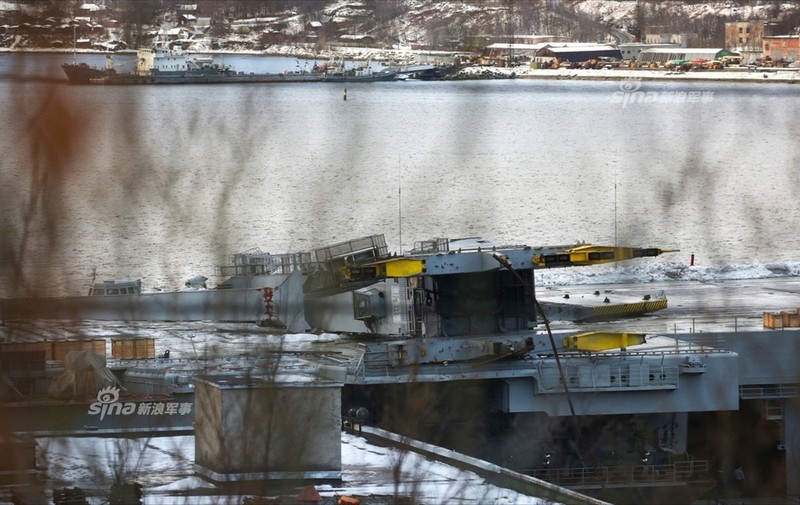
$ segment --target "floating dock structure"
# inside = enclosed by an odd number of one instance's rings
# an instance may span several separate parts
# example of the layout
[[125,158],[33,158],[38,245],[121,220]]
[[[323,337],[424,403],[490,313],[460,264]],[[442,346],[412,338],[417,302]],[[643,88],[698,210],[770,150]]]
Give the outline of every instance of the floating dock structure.
[[[533,280],[535,270],[628,259],[641,262],[667,251],[659,249],[612,248],[582,244],[542,248],[495,244],[479,239],[425,241],[403,256],[389,254],[382,236],[376,234],[286,257],[251,253],[240,257],[222,289],[200,292],[250,292],[260,300],[256,319],[246,319],[277,332],[307,332],[313,345],[287,351],[330,382],[259,382],[255,366],[229,380],[221,374],[195,373],[205,408],[194,402],[194,420],[202,419],[201,452],[198,461],[208,476],[221,482],[256,476],[336,473],[335,455],[320,444],[323,466],[283,464],[264,454],[242,457],[243,465],[224,466],[219,460],[229,430],[243,439],[251,434],[222,415],[240,409],[245,391],[253,398],[255,416],[268,405],[288,405],[272,396],[298,394],[303,419],[312,418],[321,433],[334,432],[335,412],[366,411],[369,425],[429,444],[450,449],[614,503],[685,503],[730,492],[733,466],[740,454],[757,454],[764,469],[748,468],[749,480],[771,495],[800,496],[800,447],[791,434],[800,424],[800,382],[793,357],[800,354],[797,330],[722,331],[669,335],[638,331],[634,324],[623,331],[553,330]],[[124,372],[133,384],[170,380],[166,373],[152,373],[132,360]],[[602,306],[614,306],[619,293],[586,294]],[[316,331],[338,334],[332,342],[315,341]],[[288,430],[293,412],[284,412],[277,426]],[[634,303],[663,300],[661,296],[638,295]],[[233,444],[230,448],[241,455],[250,449]]]

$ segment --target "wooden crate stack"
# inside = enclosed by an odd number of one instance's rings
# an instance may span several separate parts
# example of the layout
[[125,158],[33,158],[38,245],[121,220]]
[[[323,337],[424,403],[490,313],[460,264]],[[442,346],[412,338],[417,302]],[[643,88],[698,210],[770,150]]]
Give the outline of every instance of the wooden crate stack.
[[112,358],[117,359],[142,359],[155,358],[155,339],[151,338],[134,338],[130,339],[112,339]]
[[106,354],[106,343],[105,339],[92,339],[90,340],[71,340],[40,342],[30,342],[4,343],[0,344],[0,352],[19,352],[24,351],[28,352],[39,351],[44,352],[45,360],[63,361],[67,354],[72,351],[87,350],[105,356]]
[[794,311],[770,312],[763,312],[763,324],[764,328],[771,329],[794,328],[800,327],[800,307]]

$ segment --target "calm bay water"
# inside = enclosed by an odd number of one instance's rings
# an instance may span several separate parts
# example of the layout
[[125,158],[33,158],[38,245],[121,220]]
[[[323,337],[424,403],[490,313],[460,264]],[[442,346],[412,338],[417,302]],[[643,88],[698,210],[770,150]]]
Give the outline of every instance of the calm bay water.
[[[4,119],[0,128],[0,168],[3,264],[0,273],[0,297],[13,293],[13,284],[61,294],[85,292],[94,266],[101,278],[142,277],[146,287],[177,287],[197,273],[212,277],[214,266],[225,263],[229,254],[256,247],[275,253],[305,250],[364,235],[383,232],[392,251],[409,250],[415,241],[438,237],[481,236],[512,244],[553,245],[578,241],[681,249],[658,260],[687,262],[693,252],[698,263],[727,265],[798,261],[800,212],[800,129],[800,88],[787,84],[643,82],[638,90],[658,98],[647,103],[621,103],[619,81],[521,80],[452,82],[324,83],[166,86],[70,86],[57,66],[73,55],[0,55],[0,97]],[[226,55],[225,62],[245,71],[277,71],[297,67],[294,59]],[[102,65],[103,56],[80,56],[81,60]]]

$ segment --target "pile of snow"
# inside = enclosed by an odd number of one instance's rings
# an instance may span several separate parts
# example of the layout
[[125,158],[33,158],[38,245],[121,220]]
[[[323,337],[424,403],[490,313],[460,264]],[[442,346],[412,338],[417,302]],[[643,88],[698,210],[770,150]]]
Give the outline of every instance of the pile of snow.
[[794,69],[787,69],[767,72],[748,70],[750,69],[686,72],[677,72],[668,70],[628,69],[619,68],[611,69],[570,69],[566,68],[550,69],[535,69],[524,66],[516,67],[494,67],[475,66],[462,68],[454,78],[473,79],[500,78],[544,78],[602,80],[614,80],[633,79],[650,80],[654,79],[663,80],[732,81],[780,82],[793,83],[800,83],[800,72]]
[[724,280],[737,280],[800,276],[800,262],[763,264],[756,261],[748,265],[691,265],[678,262],[657,263],[653,262],[608,264],[575,268],[550,269],[535,271],[536,286],[564,286],[594,284],[614,284],[647,283],[679,281],[689,281],[710,282]]

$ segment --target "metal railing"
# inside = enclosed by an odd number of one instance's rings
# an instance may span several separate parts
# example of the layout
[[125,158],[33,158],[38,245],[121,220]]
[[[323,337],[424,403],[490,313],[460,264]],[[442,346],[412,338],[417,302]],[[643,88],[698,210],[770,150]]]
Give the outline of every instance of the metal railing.
[[215,267],[215,274],[220,277],[225,276],[245,276],[289,274],[296,270],[300,269],[301,264],[306,263],[311,259],[308,253],[292,253],[278,254],[264,253],[259,250],[253,250],[243,253],[236,254],[231,256],[230,265],[220,266]]
[[358,382],[375,382],[386,381],[390,382],[419,380],[424,381],[438,381],[484,377],[489,376],[498,377],[498,369],[502,369],[504,377],[516,373],[529,376],[532,368],[530,362],[519,360],[507,361],[483,366],[478,363],[463,361],[428,363],[421,365],[403,365],[393,366],[389,364],[388,353],[386,358],[375,361],[369,359],[366,352],[360,355],[355,365],[348,366],[347,373],[349,379]]
[[365,237],[346,241],[312,250],[310,254],[312,262],[321,263],[348,256],[362,254],[369,254],[375,259],[389,256],[387,244],[383,235],[372,235]]
[[557,469],[541,469],[523,472],[529,475],[565,487],[601,487],[610,485],[631,484],[674,483],[706,479],[708,475],[709,465],[707,460],[691,460],[659,465],[622,466]]
[[741,399],[757,399],[780,398],[792,398],[798,396],[799,388],[798,384],[769,384],[765,385],[740,385],[739,390]]
[[[569,390],[574,392],[644,389],[653,389],[678,388],[679,370],[677,366],[641,366],[637,367],[632,364],[599,367],[590,365],[582,366],[568,366],[564,368],[564,374],[568,383]],[[560,373],[556,368],[542,367],[539,371],[539,386],[540,392],[564,392]]]

